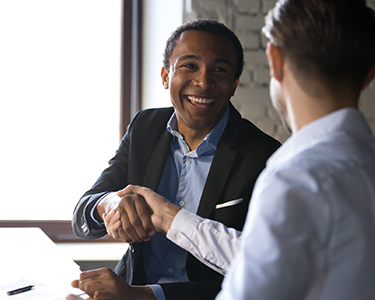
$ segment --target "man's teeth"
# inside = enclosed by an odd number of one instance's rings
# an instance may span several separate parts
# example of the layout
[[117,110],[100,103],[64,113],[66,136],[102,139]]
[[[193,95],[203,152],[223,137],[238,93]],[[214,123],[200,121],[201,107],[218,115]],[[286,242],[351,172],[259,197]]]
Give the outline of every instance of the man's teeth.
[[187,96],[187,99],[190,101],[196,102],[198,103],[207,104],[211,103],[215,101],[215,98],[204,98],[192,96]]

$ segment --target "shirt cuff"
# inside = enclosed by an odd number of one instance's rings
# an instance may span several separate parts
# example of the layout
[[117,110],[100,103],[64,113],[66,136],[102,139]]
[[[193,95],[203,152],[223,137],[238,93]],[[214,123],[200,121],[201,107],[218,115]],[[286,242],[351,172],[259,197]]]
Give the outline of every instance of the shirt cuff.
[[203,219],[195,214],[192,213],[182,208],[176,215],[166,236],[167,238],[181,247],[188,250],[190,245],[190,241],[188,240],[193,240],[194,238],[195,231],[198,225]]
[[157,300],[166,300],[164,294],[162,287],[159,285],[155,285],[156,284],[152,285],[146,285],[151,288],[154,293]]
[[92,208],[90,212],[90,218],[87,220],[93,228],[98,230],[104,228],[105,228],[105,226],[104,222],[99,222],[95,216],[98,215],[97,211],[97,207],[99,203],[102,199],[110,194],[111,193],[107,193],[99,199],[98,199],[96,203]]

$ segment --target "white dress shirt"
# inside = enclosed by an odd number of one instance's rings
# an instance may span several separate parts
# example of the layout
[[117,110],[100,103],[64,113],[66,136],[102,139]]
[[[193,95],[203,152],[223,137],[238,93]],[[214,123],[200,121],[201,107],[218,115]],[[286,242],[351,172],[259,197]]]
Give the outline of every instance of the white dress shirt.
[[[360,112],[353,109],[342,109],[313,122],[305,126],[294,135],[271,157],[256,184],[238,251],[227,273],[223,283],[223,289],[218,296],[218,300],[263,299],[292,299],[348,300],[375,299],[375,139]],[[216,260],[213,264],[222,268],[228,264],[217,261],[230,261],[233,256],[226,251],[211,251]],[[198,248],[202,255],[201,261],[206,259],[203,239],[196,246],[194,237],[191,248]],[[210,236],[215,241],[215,236],[225,234],[227,229]],[[201,235],[196,231],[195,237]],[[236,244],[232,250],[236,252]]]
[[241,232],[234,229],[225,227],[222,223],[208,219],[203,218],[183,209],[181,209],[174,218],[171,227],[167,233],[167,238],[182,248],[188,251],[194,256],[209,267],[223,275],[225,274],[232,260],[238,249]]

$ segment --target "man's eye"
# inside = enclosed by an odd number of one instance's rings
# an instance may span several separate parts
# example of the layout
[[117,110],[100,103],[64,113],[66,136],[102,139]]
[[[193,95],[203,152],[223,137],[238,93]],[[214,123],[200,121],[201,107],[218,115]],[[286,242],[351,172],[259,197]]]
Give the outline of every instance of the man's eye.
[[195,65],[193,64],[184,64],[183,67],[190,68],[195,68]]
[[227,70],[226,69],[221,67],[218,67],[214,69],[214,71],[219,72],[227,72]]

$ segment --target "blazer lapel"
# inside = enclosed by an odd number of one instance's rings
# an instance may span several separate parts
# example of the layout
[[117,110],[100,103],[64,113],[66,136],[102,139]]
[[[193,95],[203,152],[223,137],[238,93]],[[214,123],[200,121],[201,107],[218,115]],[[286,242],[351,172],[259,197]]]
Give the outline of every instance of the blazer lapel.
[[237,148],[236,146],[238,142],[239,134],[238,126],[240,126],[241,116],[230,103],[231,108],[230,115],[227,126],[220,141],[213,160],[206,182],[205,186],[198,209],[197,214],[205,218],[209,218],[219,200],[223,190],[227,183],[230,171],[237,153]]
[[197,213],[199,215],[205,218],[209,218],[217,203],[223,190],[226,185],[228,178],[234,159],[236,155],[237,151],[225,145],[221,149],[217,148],[215,155],[206,183],[201,199]]
[[149,187],[150,189],[155,190],[157,189],[165,164],[167,156],[170,150],[170,146],[172,138],[172,136],[166,129],[161,136],[152,155],[146,171],[143,183],[143,186]]

